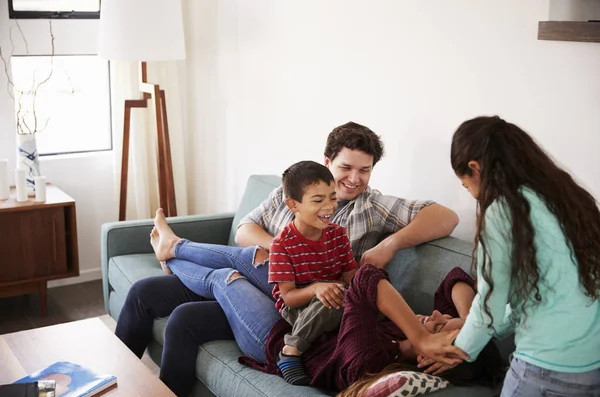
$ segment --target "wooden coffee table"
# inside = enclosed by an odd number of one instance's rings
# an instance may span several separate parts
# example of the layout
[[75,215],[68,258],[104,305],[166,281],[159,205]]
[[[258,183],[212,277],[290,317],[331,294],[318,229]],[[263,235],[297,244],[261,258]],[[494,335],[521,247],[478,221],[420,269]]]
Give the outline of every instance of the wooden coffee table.
[[0,335],[0,384],[8,384],[58,361],[69,361],[102,373],[117,376],[117,385],[106,390],[102,395],[135,397],[136,396],[152,396],[169,397],[175,395],[97,318],[89,319],[8,334]]

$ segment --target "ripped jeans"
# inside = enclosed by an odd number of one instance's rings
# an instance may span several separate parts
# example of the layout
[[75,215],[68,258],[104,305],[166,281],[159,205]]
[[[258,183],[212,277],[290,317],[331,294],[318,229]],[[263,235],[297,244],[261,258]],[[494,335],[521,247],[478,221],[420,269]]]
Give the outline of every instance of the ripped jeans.
[[[175,258],[167,261],[167,265],[188,289],[200,296],[218,301],[227,318],[236,341],[243,353],[261,361],[265,361],[265,346],[268,335],[272,327],[281,316],[276,308],[271,293],[273,286],[268,283],[268,260],[255,266],[254,261],[257,252],[260,248],[255,246],[244,248],[198,243],[182,240],[173,247]],[[236,272],[240,273],[243,277],[231,278]]]
[[[269,267],[268,260],[255,265],[255,258],[258,252],[261,248],[257,246],[253,246],[244,248],[212,244],[197,243],[188,240],[182,239],[173,247],[173,251],[175,258],[168,261],[167,264],[170,268],[173,266],[178,266],[182,261],[186,261],[212,269],[221,269],[228,268],[236,270],[249,280],[251,284],[258,288],[269,297],[272,297],[273,285],[268,283],[268,275]],[[199,295],[204,296],[196,291]]]

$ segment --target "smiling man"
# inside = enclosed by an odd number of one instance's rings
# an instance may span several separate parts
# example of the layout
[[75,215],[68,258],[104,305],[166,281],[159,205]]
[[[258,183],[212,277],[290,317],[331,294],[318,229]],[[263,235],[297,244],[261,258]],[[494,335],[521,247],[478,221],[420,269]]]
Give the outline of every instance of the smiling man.
[[[410,247],[449,235],[458,223],[458,217],[452,210],[431,201],[411,200],[384,195],[369,186],[370,177],[375,166],[383,156],[384,148],[379,136],[365,126],[352,122],[334,128],[328,137],[324,153],[324,163],[330,170],[335,180],[338,209],[330,221],[346,228],[354,254],[361,264],[369,263],[383,268],[392,258],[397,250]],[[236,237],[236,242],[241,246],[257,245],[268,248],[273,238],[292,219],[293,215],[285,205],[282,188],[278,188],[271,193],[270,197],[241,221]],[[268,258],[268,252],[257,252],[257,259],[264,260]]]

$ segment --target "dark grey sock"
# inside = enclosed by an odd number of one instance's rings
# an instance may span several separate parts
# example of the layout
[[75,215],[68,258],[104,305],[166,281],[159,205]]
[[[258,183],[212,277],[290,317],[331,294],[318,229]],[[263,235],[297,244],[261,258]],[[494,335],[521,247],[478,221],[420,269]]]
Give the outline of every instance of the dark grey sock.
[[305,386],[310,384],[310,378],[306,374],[300,356],[287,355],[280,351],[279,357],[280,359],[277,364],[285,380],[289,383],[293,385]]

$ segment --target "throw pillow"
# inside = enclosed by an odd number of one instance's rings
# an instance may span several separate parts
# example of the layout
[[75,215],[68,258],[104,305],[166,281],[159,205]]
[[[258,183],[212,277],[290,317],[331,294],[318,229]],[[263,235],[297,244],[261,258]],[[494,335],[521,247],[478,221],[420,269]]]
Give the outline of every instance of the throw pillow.
[[363,392],[362,397],[396,397],[419,396],[424,394],[430,392],[446,388],[451,384],[448,381],[440,377],[412,371],[400,371],[388,375],[380,379]]

